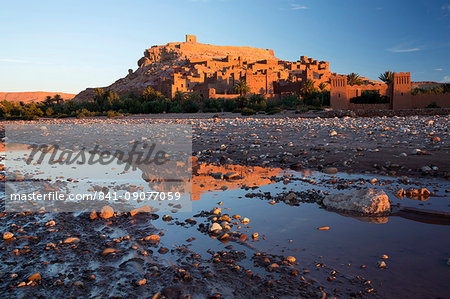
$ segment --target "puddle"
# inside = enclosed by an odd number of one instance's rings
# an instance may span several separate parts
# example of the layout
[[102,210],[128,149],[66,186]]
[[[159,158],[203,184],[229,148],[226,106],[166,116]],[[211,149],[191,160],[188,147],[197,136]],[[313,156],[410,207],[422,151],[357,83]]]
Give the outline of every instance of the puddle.
[[[416,214],[397,213],[403,208],[427,209],[450,213],[449,182],[438,179],[410,179],[410,183],[398,178],[377,176],[377,182],[372,181],[373,175],[347,174],[339,173],[334,176],[316,172],[298,172],[256,167],[246,167],[238,165],[223,166],[199,164],[194,167],[196,174],[192,179],[192,211],[187,211],[157,213],[159,218],[151,221],[149,216],[119,220],[100,220],[90,221],[79,213],[70,215],[49,213],[2,217],[3,231],[14,229],[14,225],[20,225],[29,235],[38,234],[41,239],[37,241],[23,241],[19,244],[4,241],[1,254],[5,264],[0,267],[2,273],[17,272],[22,275],[37,267],[43,276],[54,277],[63,273],[73,275],[60,280],[64,283],[86,276],[91,272],[103,279],[91,285],[85,281],[91,296],[102,294],[101,290],[108,287],[107,272],[118,271],[124,277],[115,282],[110,291],[111,296],[124,294],[121,288],[130,279],[136,279],[149,271],[149,265],[164,265],[170,269],[179,260],[176,253],[160,254],[157,250],[162,246],[169,249],[186,247],[206,260],[211,259],[212,252],[235,250],[247,253],[238,264],[262,276],[281,277],[275,273],[268,273],[264,267],[256,267],[252,258],[257,252],[296,257],[298,270],[308,269],[310,273],[302,273],[306,279],[313,279],[328,290],[351,287],[351,283],[330,280],[330,271],[334,270],[350,280],[355,277],[360,276],[371,281],[372,286],[381,297],[413,297],[417,298],[446,297],[448,290],[449,267],[446,260],[450,257],[450,227],[446,221],[430,220]],[[337,193],[362,186],[369,186],[383,189],[398,211],[386,217],[352,217],[325,210],[316,203],[301,201],[297,204],[290,205],[280,201],[271,204],[267,198],[269,194],[274,197],[282,193],[301,192],[305,194]],[[201,225],[210,223],[206,217],[193,217],[204,211],[210,211],[216,207],[221,207],[222,214],[237,215],[251,219],[247,225],[232,225],[232,231],[244,233],[251,238],[246,242],[239,242],[234,239],[222,242],[201,231]],[[412,188],[428,188],[432,195],[421,200],[404,197],[400,199],[393,194],[400,188]],[[27,246],[39,248],[41,256],[24,259],[15,258],[10,252],[19,247],[22,251]],[[161,232],[161,244],[142,247],[142,237]],[[116,260],[110,260],[97,254],[107,247],[119,248]],[[82,245],[73,247],[61,243],[70,235],[80,236]],[[49,228],[44,225],[51,219],[55,220],[60,231],[52,232],[53,237],[47,236]],[[60,243],[55,242],[60,251],[44,250],[50,238],[58,239]],[[160,280],[151,289],[139,294],[148,296],[154,294],[165,283]],[[377,264],[383,254],[388,254],[387,269],[378,269]],[[174,219],[168,222],[162,219],[164,214],[170,214]],[[258,241],[251,241],[253,233],[259,233]],[[81,257],[80,265],[74,266],[77,256]],[[141,175],[139,183],[146,184]],[[326,226],[330,230],[317,230]],[[192,217],[195,222],[185,222]],[[65,255],[70,262],[64,262]]]

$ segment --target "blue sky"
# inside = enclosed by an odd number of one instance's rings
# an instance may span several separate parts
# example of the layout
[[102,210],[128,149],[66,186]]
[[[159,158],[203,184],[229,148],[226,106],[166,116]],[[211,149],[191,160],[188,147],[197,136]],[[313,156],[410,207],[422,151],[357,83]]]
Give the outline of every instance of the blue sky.
[[184,41],[184,34],[197,34],[198,42],[221,45],[249,46],[274,49],[276,57],[287,60],[298,60],[301,55],[329,61],[332,72],[344,73],[355,72],[375,80],[378,74],[388,69],[395,71],[412,71],[412,80],[450,81],[450,0],[399,0],[395,1],[339,0],[185,0],[134,1],[96,0],[18,1],[2,1],[0,5],[0,91],[54,91],[78,93],[87,87],[105,86],[126,75],[129,68],[137,69],[137,61],[150,46],[176,41]]

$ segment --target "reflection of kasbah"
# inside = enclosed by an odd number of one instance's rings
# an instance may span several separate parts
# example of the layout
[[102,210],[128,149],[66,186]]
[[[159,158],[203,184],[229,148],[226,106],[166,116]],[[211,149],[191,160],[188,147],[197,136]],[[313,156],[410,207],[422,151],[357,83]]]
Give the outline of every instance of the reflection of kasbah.
[[238,189],[245,185],[250,187],[266,185],[272,183],[270,177],[278,175],[282,170],[278,168],[271,168],[255,167],[236,165],[216,165],[203,163],[199,163],[196,173],[193,177],[192,192],[192,200],[201,200],[201,194],[212,190],[229,189]]

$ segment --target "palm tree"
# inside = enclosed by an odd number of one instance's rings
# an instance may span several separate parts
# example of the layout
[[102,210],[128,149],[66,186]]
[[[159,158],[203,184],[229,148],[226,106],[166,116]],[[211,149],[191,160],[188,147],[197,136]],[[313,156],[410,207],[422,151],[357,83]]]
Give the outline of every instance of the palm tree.
[[362,85],[363,83],[363,81],[358,74],[354,73],[351,73],[347,75],[347,84],[352,85],[350,86],[357,85]]
[[319,91],[324,91],[328,83],[324,82],[321,82],[318,86],[318,88],[321,90]]
[[389,85],[390,84],[393,82],[393,72],[389,70],[388,70],[381,74],[380,73],[379,79],[385,83]]
[[59,104],[61,100],[62,102],[63,100],[59,94],[55,94],[53,98],[53,101],[57,103],[55,104]]
[[49,106],[53,104],[53,98],[50,96],[46,96],[46,100],[45,98],[44,103],[46,106]]
[[315,91],[316,91],[316,89],[314,85],[314,80],[310,79],[307,79],[303,84],[300,91],[303,96],[306,96],[310,94]]
[[246,93],[250,91],[250,87],[247,84],[245,80],[241,80],[235,83],[234,90],[240,94],[240,96],[242,96],[246,94]]

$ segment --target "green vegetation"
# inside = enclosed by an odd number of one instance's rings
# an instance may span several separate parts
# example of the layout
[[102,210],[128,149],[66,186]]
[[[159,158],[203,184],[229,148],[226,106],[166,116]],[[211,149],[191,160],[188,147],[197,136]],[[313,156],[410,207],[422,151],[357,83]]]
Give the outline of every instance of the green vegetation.
[[379,79],[385,83],[389,85],[390,84],[393,82],[393,72],[389,70],[388,70],[381,74],[380,73]]
[[411,91],[412,96],[413,95],[428,94],[438,94],[449,93],[450,91],[450,83],[447,83],[443,84],[438,85],[440,86],[435,86],[427,88],[418,88],[420,87],[414,88]]
[[379,104],[390,103],[390,101],[389,97],[385,96],[381,96],[378,90],[366,90],[368,91],[363,91],[361,92],[361,96],[354,97],[350,99],[350,103],[359,104]]
[[250,91],[250,87],[247,85],[246,81],[242,80],[240,81],[239,81],[235,84],[234,89],[241,97],[245,95]]
[[99,88],[94,90],[94,96],[92,100],[87,102],[79,102],[71,100],[64,101],[58,94],[53,97],[47,97],[43,102],[26,104],[9,102],[5,101],[0,102],[0,117],[6,119],[21,119],[30,120],[42,117],[54,117],[58,118],[69,117],[83,118],[97,116],[105,116],[109,118],[121,117],[125,115],[134,114],[173,113],[196,113],[200,111],[213,113],[224,112],[235,112],[250,115],[257,113],[275,114],[285,110],[298,110],[319,109],[323,106],[328,106],[330,102],[330,92],[323,88],[320,90],[314,87],[314,81],[310,80],[305,82],[298,94],[288,94],[276,99],[266,99],[264,95],[256,94],[245,96],[249,89],[244,80],[236,84],[241,95],[236,95],[236,98],[203,99],[198,94],[177,92],[172,99],[168,99],[161,93],[148,86],[139,96],[133,93],[121,96],[114,92],[106,91]]
[[352,85],[350,86],[357,85],[361,85],[363,84],[363,80],[361,79],[360,75],[359,75],[355,73],[351,73],[347,75],[347,84]]

